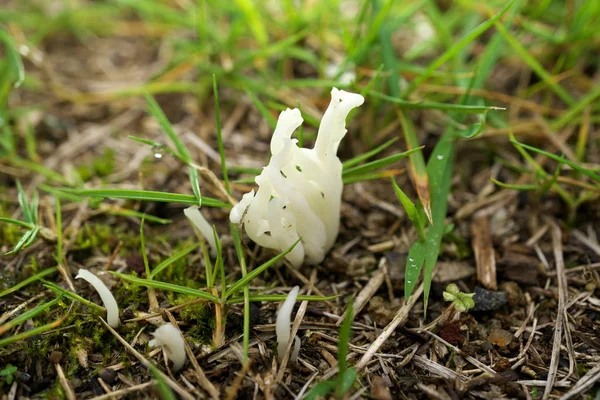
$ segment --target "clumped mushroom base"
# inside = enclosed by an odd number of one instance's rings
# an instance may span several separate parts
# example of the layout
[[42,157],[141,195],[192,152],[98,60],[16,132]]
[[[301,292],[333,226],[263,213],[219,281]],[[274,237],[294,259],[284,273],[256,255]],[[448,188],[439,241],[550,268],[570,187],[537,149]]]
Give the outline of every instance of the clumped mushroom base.
[[256,178],[255,182],[259,187],[256,194],[253,190],[243,196],[241,201],[232,209],[230,216],[231,222],[242,224],[249,237],[259,245],[282,252],[300,240],[294,248],[286,257],[296,268],[304,262],[310,265],[319,264],[333,245],[338,234],[343,185],[342,178],[342,164],[337,155],[339,144],[346,134],[346,119],[350,111],[364,103],[364,98],[360,95],[333,88],[331,92],[331,101],[321,121],[313,150],[296,146],[299,140],[291,138],[294,131],[303,123],[299,109],[287,109],[281,113],[270,144],[271,158],[268,164]]

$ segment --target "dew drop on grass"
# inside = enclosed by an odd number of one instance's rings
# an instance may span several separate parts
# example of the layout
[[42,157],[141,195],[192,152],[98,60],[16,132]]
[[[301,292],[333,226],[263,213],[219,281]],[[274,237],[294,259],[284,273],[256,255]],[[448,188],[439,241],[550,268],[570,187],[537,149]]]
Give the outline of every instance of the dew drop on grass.
[[442,155],[437,155],[437,159],[439,160],[443,160],[444,156]]
[[162,159],[163,155],[163,145],[158,144],[154,144],[152,147],[152,151],[156,159]]

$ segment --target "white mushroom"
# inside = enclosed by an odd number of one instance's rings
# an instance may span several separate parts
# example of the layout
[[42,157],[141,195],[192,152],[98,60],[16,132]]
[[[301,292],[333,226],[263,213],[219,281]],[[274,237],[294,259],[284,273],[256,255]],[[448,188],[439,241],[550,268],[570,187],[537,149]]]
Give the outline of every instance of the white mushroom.
[[184,209],[184,214],[193,224],[199,231],[208,243],[210,247],[211,256],[216,258],[217,252],[217,248],[213,232],[213,228],[211,226],[201,213],[198,206],[192,206]]
[[[290,339],[291,333],[290,322],[291,324],[291,314],[293,310],[299,290],[299,286],[295,286],[289,293],[277,314],[276,325],[276,334],[278,346],[277,349],[280,362],[283,358]],[[294,347],[290,356],[290,361],[295,362],[299,352],[301,343],[299,337],[297,336],[293,339],[295,340]]]
[[185,363],[186,359],[185,344],[180,332],[173,324],[169,323],[161,326],[153,332],[154,339],[150,340],[149,345],[153,347],[161,347],[165,349],[169,360],[171,360],[173,364],[173,371],[178,371]]
[[269,163],[255,180],[259,187],[256,193],[252,192],[245,194],[240,202],[231,210],[230,219],[232,223],[243,223],[246,232],[253,241],[264,247],[284,251],[300,238],[302,239],[286,257],[294,266],[299,267],[302,263],[317,264],[323,260],[327,251],[332,247],[338,234],[343,183],[342,178],[342,164],[337,155],[339,143],[346,134],[345,119],[352,109],[361,105],[365,101],[362,96],[333,88],[331,93],[332,97],[330,104],[322,119],[314,149],[298,148],[296,139],[291,137],[296,128],[302,124],[303,120],[298,109],[287,109],[281,113],[270,145],[272,156]]
[[119,318],[119,312],[117,303],[114,297],[106,285],[95,275],[87,270],[79,269],[78,274],[74,279],[83,279],[92,285],[99,294],[107,313],[107,321],[110,326],[114,328],[118,327],[120,323]]

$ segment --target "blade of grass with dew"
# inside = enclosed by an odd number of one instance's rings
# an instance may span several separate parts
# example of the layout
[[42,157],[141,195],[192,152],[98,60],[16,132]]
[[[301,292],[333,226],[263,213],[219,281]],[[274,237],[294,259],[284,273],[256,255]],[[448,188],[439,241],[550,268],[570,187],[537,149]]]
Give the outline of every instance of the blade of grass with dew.
[[56,293],[57,295],[66,297],[78,302],[99,312],[102,314],[106,314],[106,309],[102,306],[99,305],[80,296],[49,281],[41,280],[44,286],[49,289]]
[[199,247],[200,244],[194,244],[187,247],[174,254],[160,263],[151,271],[149,276],[152,278],[159,274],[162,271],[171,265],[184,257],[194,250]]
[[[411,247],[408,255],[405,276],[405,298],[409,297],[415,289],[422,268],[424,267],[423,279],[424,283],[424,307],[426,311],[433,272],[440,251],[441,241],[445,229],[444,222],[446,216],[448,195],[449,195],[454,159],[454,143],[461,134],[451,125],[444,134],[434,149],[427,166],[431,189],[434,194],[432,199],[433,225],[428,229],[425,240],[417,240]],[[479,88],[486,80],[494,66],[499,56],[501,46],[503,42],[497,38],[499,34],[496,34],[478,61],[478,73],[471,79],[470,88]],[[513,0],[499,13],[464,37],[468,37],[482,28],[489,29],[489,20],[497,19],[508,10],[515,0]],[[470,104],[468,93],[463,96],[461,103]],[[452,50],[452,54],[459,53],[465,44],[463,39],[463,45]]]
[[171,124],[162,110],[154,98],[148,94],[146,94],[146,99],[148,103],[151,115],[157,120],[162,128],[174,145],[177,151],[181,157],[188,166],[192,190],[197,200],[198,205],[202,205],[202,198],[200,189],[198,171],[189,165],[192,161],[190,154],[187,148],[175,132]]
[[56,272],[58,268],[52,267],[41,271],[28,278],[24,280],[12,287],[0,292],[0,298],[17,291],[24,287],[45,277]]
[[217,303],[221,300],[212,294],[200,290],[169,283],[141,278],[111,271],[110,273],[127,282],[141,286],[179,293],[185,294]]
[[220,157],[222,173],[226,191],[231,196],[231,190],[229,182],[229,178],[227,166],[223,140],[222,135],[222,127],[220,113],[219,97],[218,92],[216,76],[213,73],[213,91],[215,112],[217,135],[218,149]]
[[22,341],[41,334],[56,328],[61,325],[66,318],[66,316],[64,316],[59,319],[51,323],[35,328],[26,331],[19,334],[2,339],[0,339],[0,348],[17,342]]
[[[123,199],[145,201],[168,202],[197,205],[198,202],[195,196],[191,195],[155,191],[139,190],[117,189],[110,188],[102,189],[81,189],[59,188],[59,190],[66,192],[84,196],[104,198]],[[229,204],[213,198],[202,197],[202,205],[211,207],[224,208],[231,208]]]
[[1,326],[0,327],[0,336],[17,326],[23,323],[29,319],[33,318],[46,310],[51,307],[57,304],[60,298],[56,298],[56,299],[40,304],[34,308],[25,312],[17,317]]
[[238,224],[230,223],[230,231],[234,242],[236,253],[240,266],[242,274],[242,278],[227,291],[224,297],[227,298],[238,291],[243,287],[244,305],[243,336],[243,352],[244,356],[243,363],[247,362],[249,357],[250,322],[250,316],[249,283],[250,279],[247,279],[248,275],[243,246],[239,232]]
[[258,267],[254,269],[249,273],[244,276],[238,281],[229,288],[226,293],[226,297],[230,297],[239,291],[253,279],[259,275],[274,264],[282,259],[295,248],[296,245],[300,242],[301,238],[300,238],[288,248],[283,252],[272,258]]

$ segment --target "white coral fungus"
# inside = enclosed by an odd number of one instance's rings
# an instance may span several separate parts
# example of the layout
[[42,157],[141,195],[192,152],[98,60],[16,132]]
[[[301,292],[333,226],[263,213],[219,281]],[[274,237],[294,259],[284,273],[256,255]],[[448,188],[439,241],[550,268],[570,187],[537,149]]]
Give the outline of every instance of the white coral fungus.
[[208,243],[210,248],[210,252],[212,257],[216,257],[217,253],[217,248],[215,239],[212,227],[204,217],[200,211],[198,206],[192,206],[183,210],[185,215],[193,224],[199,231]]
[[106,309],[107,315],[107,321],[110,326],[114,328],[118,327],[120,322],[119,319],[119,312],[117,303],[114,297],[106,285],[95,275],[87,270],[79,269],[78,274],[74,279],[83,279],[92,285],[99,295]]
[[[289,293],[277,314],[276,325],[276,334],[278,346],[277,349],[280,362],[283,358],[290,339],[291,333],[290,322],[291,324],[291,314],[293,310],[299,290],[299,286],[295,286]],[[296,361],[299,352],[301,343],[299,337],[296,335],[294,346],[290,358],[291,363]]]
[[185,344],[180,332],[173,324],[169,323],[161,326],[153,332],[154,339],[150,340],[149,345],[153,347],[164,347],[168,357],[173,363],[173,371],[177,371],[182,368],[186,360]]
[[257,192],[252,191],[244,195],[241,201],[231,210],[230,219],[233,223],[243,223],[248,236],[255,242],[261,246],[282,251],[288,248],[300,238],[302,239],[286,257],[297,268],[304,262],[308,264],[318,264],[323,260],[326,253],[333,245],[338,234],[342,191],[342,164],[337,155],[338,146],[346,133],[345,120],[351,110],[361,105],[365,101],[362,96],[333,88],[331,101],[321,121],[314,149],[298,148],[296,139],[290,137],[303,121],[299,109],[287,109],[280,114],[270,147],[272,155],[269,163],[255,180],[259,187]]

